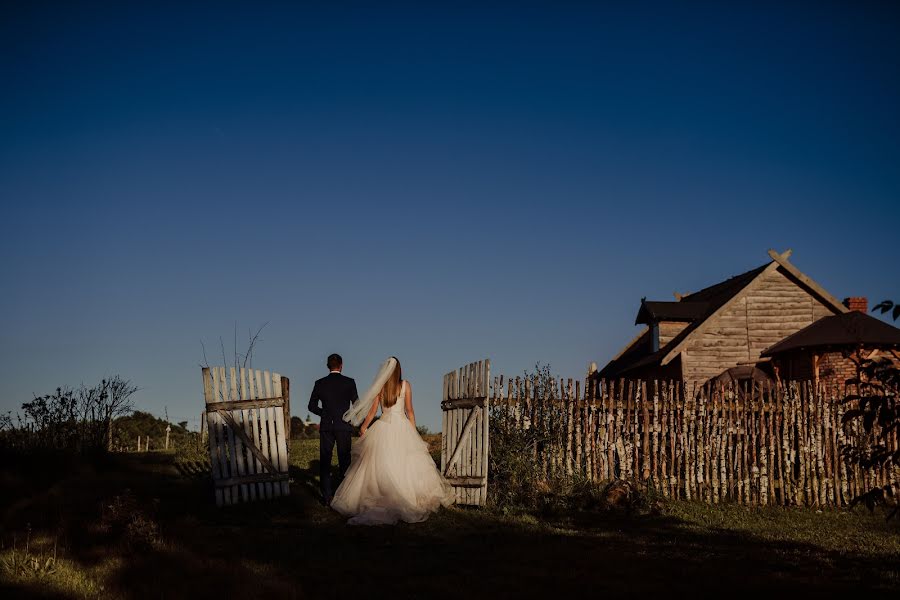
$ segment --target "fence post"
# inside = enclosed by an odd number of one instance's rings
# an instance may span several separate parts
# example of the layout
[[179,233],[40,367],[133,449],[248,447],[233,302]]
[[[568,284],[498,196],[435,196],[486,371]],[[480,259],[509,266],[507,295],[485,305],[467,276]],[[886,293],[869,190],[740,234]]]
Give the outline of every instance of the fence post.
[[207,415],[205,410],[201,412],[200,425],[200,441],[203,445],[206,441],[208,432],[207,419]]
[[288,377],[281,376],[281,382],[282,396],[284,401],[283,412],[284,410],[285,430],[286,434],[285,436],[288,456],[290,456],[291,440],[291,420],[290,397],[290,382]]

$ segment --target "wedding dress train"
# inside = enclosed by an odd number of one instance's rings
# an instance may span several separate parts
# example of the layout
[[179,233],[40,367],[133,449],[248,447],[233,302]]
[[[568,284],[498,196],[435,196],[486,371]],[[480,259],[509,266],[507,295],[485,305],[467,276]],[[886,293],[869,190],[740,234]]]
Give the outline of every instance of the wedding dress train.
[[341,514],[351,517],[348,523],[369,525],[392,524],[401,521],[411,523],[424,521],[434,511],[453,503],[454,493],[451,487],[441,475],[428,451],[428,447],[407,417],[404,406],[406,384],[404,380],[397,402],[389,408],[382,407],[381,417],[373,423],[352,448],[351,464],[331,503],[331,507]]

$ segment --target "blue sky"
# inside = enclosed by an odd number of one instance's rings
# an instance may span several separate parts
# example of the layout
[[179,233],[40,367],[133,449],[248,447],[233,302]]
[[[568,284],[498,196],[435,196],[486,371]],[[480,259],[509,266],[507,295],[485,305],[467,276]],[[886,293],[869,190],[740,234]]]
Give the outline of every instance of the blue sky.
[[201,409],[201,339],[210,349],[266,322],[255,363],[290,376],[297,415],[331,351],[344,354],[347,372],[365,386],[387,354],[399,356],[414,387],[419,422],[437,428],[442,374],[466,362],[490,356],[496,372],[517,374],[541,360],[563,376],[582,376],[590,360],[603,364],[632,336],[639,298],[669,299],[764,263],[767,248],[794,249],[793,262],[834,294],[900,299],[895,251],[900,183],[900,12],[886,3],[829,4],[693,3],[352,4],[322,3],[221,4],[5,3],[0,11],[0,198],[2,204],[0,411],[13,410],[33,395],[119,373],[139,384],[138,408],[195,422]]

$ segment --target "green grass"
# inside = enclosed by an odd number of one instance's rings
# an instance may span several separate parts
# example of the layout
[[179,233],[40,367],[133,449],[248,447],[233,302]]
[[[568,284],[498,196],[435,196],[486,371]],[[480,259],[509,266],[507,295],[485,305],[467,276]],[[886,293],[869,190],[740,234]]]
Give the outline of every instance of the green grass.
[[733,591],[830,595],[869,589],[900,589],[900,527],[877,513],[770,508],[752,509],[730,505],[711,506],[682,502],[663,504],[662,515],[579,512],[546,517],[458,507],[443,510],[424,523],[381,528],[354,528],[318,502],[318,440],[294,441],[291,450],[292,495],[280,500],[216,509],[207,475],[177,465],[173,454],[117,455],[100,464],[83,464],[73,460],[48,473],[41,465],[14,464],[0,472],[1,559],[9,556],[14,535],[20,553],[27,525],[31,524],[30,552],[47,556],[55,537],[59,550],[54,573],[13,574],[0,567],[0,593],[88,598],[102,597],[141,598],[213,596],[286,598],[358,596],[375,587],[405,597],[460,598],[568,595],[720,594]]

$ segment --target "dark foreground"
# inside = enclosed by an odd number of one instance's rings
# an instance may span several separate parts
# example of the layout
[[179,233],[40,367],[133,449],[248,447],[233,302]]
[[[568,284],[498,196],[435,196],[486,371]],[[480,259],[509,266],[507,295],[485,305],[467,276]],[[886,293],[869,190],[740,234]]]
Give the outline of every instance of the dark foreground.
[[[900,527],[877,514],[775,509],[757,510],[678,503],[667,505],[659,516],[595,512],[541,519],[526,515],[504,516],[491,511],[456,508],[442,512],[424,524],[377,528],[353,528],[316,502],[312,440],[294,446],[291,498],[216,510],[206,475],[193,476],[166,454],[121,455],[89,464],[79,461],[42,470],[40,464],[0,466],[0,558],[0,597],[107,597],[140,598],[254,597],[311,598],[393,594],[393,598],[626,597],[766,593],[829,597],[867,590],[900,590]],[[46,566],[55,544],[57,560]]]

